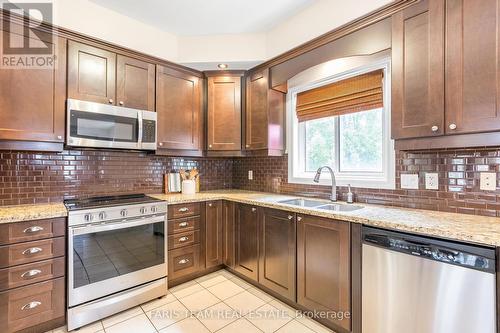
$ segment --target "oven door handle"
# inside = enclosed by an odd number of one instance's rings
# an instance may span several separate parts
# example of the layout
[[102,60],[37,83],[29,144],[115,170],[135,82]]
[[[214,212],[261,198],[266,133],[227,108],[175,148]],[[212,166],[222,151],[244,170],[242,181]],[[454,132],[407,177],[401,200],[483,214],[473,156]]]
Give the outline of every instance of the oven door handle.
[[150,217],[146,217],[135,219],[118,221],[113,221],[101,223],[96,223],[83,226],[69,227],[70,231],[73,236],[106,231],[116,230],[138,226],[156,223],[165,222],[165,214],[160,216]]

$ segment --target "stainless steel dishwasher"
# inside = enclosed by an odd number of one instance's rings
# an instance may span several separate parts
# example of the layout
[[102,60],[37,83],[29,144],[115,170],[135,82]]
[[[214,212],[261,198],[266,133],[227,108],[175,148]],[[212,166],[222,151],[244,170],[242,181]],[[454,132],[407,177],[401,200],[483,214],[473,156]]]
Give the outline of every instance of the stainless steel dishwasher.
[[362,333],[369,333],[492,333],[496,333],[496,298],[495,253],[494,249],[434,239],[368,227],[363,227],[362,268]]

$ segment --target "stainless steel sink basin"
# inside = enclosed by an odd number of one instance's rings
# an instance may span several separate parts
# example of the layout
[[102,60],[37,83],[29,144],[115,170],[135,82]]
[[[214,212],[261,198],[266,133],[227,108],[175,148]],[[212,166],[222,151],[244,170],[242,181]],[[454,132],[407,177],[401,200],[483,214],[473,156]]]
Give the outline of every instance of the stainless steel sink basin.
[[325,204],[327,205],[316,206],[315,208],[324,210],[335,211],[346,212],[358,210],[363,208],[362,206],[346,204]]
[[325,202],[315,200],[301,199],[288,199],[286,200],[278,201],[278,203],[286,204],[295,206],[308,207],[317,207],[323,205],[325,205]]

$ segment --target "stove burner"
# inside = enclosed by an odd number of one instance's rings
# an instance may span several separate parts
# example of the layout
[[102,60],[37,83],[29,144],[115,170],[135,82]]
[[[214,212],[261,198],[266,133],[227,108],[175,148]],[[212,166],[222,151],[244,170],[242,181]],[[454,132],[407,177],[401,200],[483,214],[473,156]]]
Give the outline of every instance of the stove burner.
[[70,211],[83,209],[105,207],[119,206],[124,205],[145,203],[160,202],[161,200],[150,197],[144,194],[132,194],[130,195],[104,196],[98,197],[94,197],[83,199],[75,199],[65,200],[64,203],[68,210]]

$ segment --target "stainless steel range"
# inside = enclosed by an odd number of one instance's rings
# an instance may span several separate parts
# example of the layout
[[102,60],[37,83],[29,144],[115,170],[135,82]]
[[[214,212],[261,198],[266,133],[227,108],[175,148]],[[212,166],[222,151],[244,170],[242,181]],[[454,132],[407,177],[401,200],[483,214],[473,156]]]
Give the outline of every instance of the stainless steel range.
[[105,317],[166,294],[167,290],[167,238],[166,215],[167,206],[165,202],[141,194],[131,195],[93,198],[82,200],[66,200],[65,204],[69,212],[68,227],[68,330],[72,330]]

